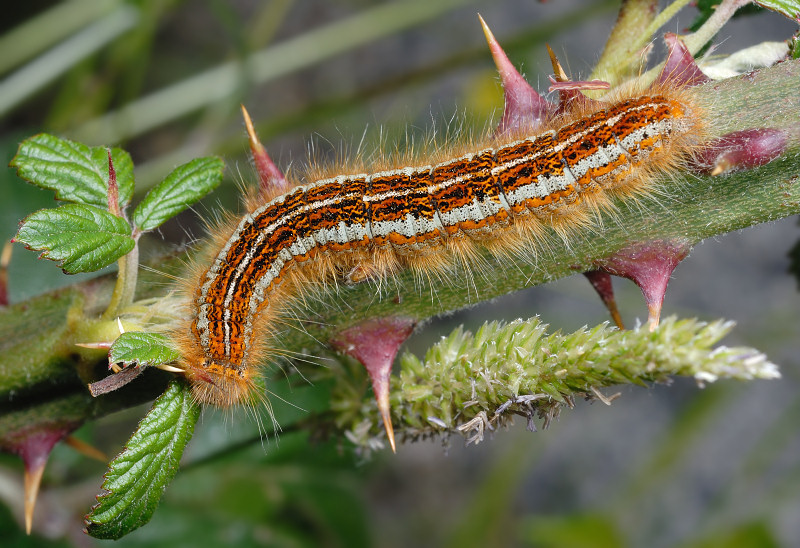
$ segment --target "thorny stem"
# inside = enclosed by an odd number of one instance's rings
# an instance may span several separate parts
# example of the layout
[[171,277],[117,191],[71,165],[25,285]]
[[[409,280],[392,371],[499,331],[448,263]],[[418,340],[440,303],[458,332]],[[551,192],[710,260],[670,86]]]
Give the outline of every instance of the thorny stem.
[[[575,234],[567,248],[554,245],[554,254],[543,254],[534,262],[487,262],[484,276],[475,276],[469,296],[459,284],[437,288],[436,299],[420,298],[427,293],[407,271],[398,275],[398,289],[402,291],[402,299],[376,298],[375,287],[368,284],[343,288],[304,307],[301,328],[284,330],[280,342],[281,349],[314,348],[337,332],[370,318],[401,314],[420,320],[472,304],[476,293],[486,299],[574,273],[595,268],[596,261],[623,247],[635,238],[689,238],[692,242],[757,223],[792,215],[800,211],[800,162],[795,141],[790,154],[759,168],[714,178],[688,174],[678,181],[679,197],[659,197],[657,203],[646,201],[631,209],[622,206],[617,216],[604,220],[603,234]],[[51,301],[64,301],[68,295],[63,292],[32,300],[0,317],[0,327],[6,336],[0,338],[0,349],[9,360],[13,351],[21,367],[7,368],[0,376],[0,391],[6,392],[45,383],[75,382],[75,370],[52,357],[63,355],[64,342],[74,335],[63,327],[63,305],[45,316],[44,312],[54,307]],[[740,78],[699,86],[696,91],[701,98],[710,99],[708,114],[713,137],[753,127],[794,127],[798,122],[796,90],[800,61],[790,61]],[[121,265],[120,281],[107,313],[110,318],[131,297],[136,275],[135,249]],[[80,295],[89,298],[106,287],[95,281]],[[152,295],[158,290],[158,282],[142,283],[142,292]],[[21,317],[30,325],[25,334],[20,333]],[[53,416],[54,411],[42,408],[42,416]],[[41,329],[43,318],[51,321],[46,330]],[[153,388],[150,381],[139,384]],[[150,275],[143,271],[141,278],[147,279]],[[27,375],[19,376],[23,366]],[[19,398],[17,405],[28,403]],[[43,404],[31,401],[38,408]]]

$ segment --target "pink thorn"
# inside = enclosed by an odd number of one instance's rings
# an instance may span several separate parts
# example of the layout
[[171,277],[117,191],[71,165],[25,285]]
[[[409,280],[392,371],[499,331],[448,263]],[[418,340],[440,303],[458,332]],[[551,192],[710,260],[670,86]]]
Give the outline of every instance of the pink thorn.
[[676,266],[687,256],[691,248],[689,241],[678,239],[672,240],[658,240],[633,244],[596,263],[600,269],[611,274],[631,279],[641,290],[648,307],[648,320],[651,331],[658,326],[662,306],[669,279]]
[[366,321],[339,333],[331,342],[334,347],[356,359],[365,367],[371,380],[378,406],[392,451],[397,452],[391,418],[389,397],[390,381],[392,365],[400,346],[411,334],[416,324],[415,320],[405,317],[390,316]]
[[259,182],[262,195],[269,197],[278,195],[288,191],[290,186],[284,175],[276,166],[267,153],[265,148],[258,138],[253,124],[248,112],[245,107],[241,105],[242,112],[246,128],[253,161],[259,177]]
[[789,137],[784,131],[770,128],[760,128],[738,131],[727,134],[713,141],[697,154],[694,160],[697,171],[714,176],[739,170],[757,167],[770,162],[782,154],[787,148]]
[[107,148],[108,162],[108,188],[107,192],[108,208],[109,212],[118,217],[122,217],[122,213],[119,204],[119,190],[115,170],[113,164],[111,150]]
[[663,84],[668,82],[672,84],[677,84],[687,86],[695,86],[711,80],[699,69],[692,55],[684,44],[676,34],[672,33],[666,33],[664,39],[669,51],[664,66],[655,81],[656,84]]
[[13,249],[13,240],[11,241],[6,241],[0,254],[0,307],[6,306],[9,304],[8,283],[8,266],[9,266]]
[[496,135],[500,136],[524,130],[530,130],[535,131],[544,121],[552,110],[552,105],[533,89],[514,67],[497,41],[483,18],[478,15],[491,53],[503,84],[505,105],[503,116],[496,130]]
[[599,270],[594,270],[583,273],[601,298],[606,307],[611,315],[612,319],[617,327],[621,330],[625,329],[622,319],[616,304],[612,282],[610,275],[606,272]]
[[70,421],[65,421],[60,423],[38,424],[32,427],[14,432],[0,440],[0,448],[4,451],[18,455],[23,461],[25,466],[24,481],[24,509],[26,532],[30,535],[34,510],[44,469],[53,446],[76,430],[80,424]]

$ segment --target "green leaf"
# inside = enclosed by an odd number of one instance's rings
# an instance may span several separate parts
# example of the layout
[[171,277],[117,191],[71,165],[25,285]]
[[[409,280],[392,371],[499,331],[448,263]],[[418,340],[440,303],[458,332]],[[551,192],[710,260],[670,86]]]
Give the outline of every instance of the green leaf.
[[125,220],[112,214],[106,210],[87,205],[75,204],[68,204],[55,209],[47,209],[38,211],[30,215],[22,222],[15,239],[31,249],[42,251],[41,257],[60,262],[58,263],[67,274],[96,271],[112,263],[132,250],[135,244],[130,227]]
[[[60,200],[77,203],[89,204],[104,208],[108,208],[108,159],[106,147],[92,147],[46,134],[39,134],[22,142],[10,165],[17,168],[17,175],[27,181],[42,188],[55,191],[55,197]],[[122,208],[129,203],[132,197],[134,184],[133,165],[130,155],[121,149],[115,147],[111,152],[119,190],[119,203]]]
[[224,163],[220,158],[212,157],[194,159],[176,168],[160,183],[151,190],[133,212],[133,223],[140,229],[145,231],[154,229],[170,218],[184,210],[202,198],[218,186],[223,178]]
[[132,365],[147,366],[153,366],[175,361],[180,356],[169,343],[169,339],[163,335],[155,333],[135,332],[124,332],[113,343],[109,352],[109,363],[121,363],[126,366]]
[[104,493],[98,496],[98,502],[86,517],[86,532],[95,538],[118,539],[147,523],[151,518],[165,490],[177,471],[182,453],[193,432],[200,410],[193,400],[187,385],[179,381],[173,381],[162,395],[155,401],[151,410],[143,419],[121,453],[110,464],[102,486]]
[[796,20],[796,18],[800,17],[800,3],[796,0],[755,0],[754,3],[759,5],[762,7],[778,12],[792,20]]

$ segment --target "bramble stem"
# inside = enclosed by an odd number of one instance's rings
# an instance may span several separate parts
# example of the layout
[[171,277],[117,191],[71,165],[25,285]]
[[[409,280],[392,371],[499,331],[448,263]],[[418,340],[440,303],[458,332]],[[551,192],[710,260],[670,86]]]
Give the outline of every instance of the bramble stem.
[[[718,177],[702,176],[690,172],[669,174],[662,182],[665,193],[652,199],[643,198],[634,204],[620,204],[614,215],[602,217],[602,230],[572,231],[567,246],[553,233],[547,239],[547,252],[521,260],[488,260],[466,288],[464,283],[428,285],[435,280],[416,279],[412,273],[402,272],[379,298],[375,285],[339,286],[338,291],[321,292],[295,312],[304,319],[283,330],[277,342],[290,356],[300,351],[314,356],[333,335],[366,319],[399,314],[419,321],[475,304],[476,298],[488,299],[593,268],[595,263],[634,241],[680,237],[693,243],[734,230],[800,213],[800,160],[796,139],[785,155],[761,167]],[[86,393],[85,385],[81,385],[64,347],[72,335],[65,327],[66,310],[83,305],[75,299],[100,299],[112,281],[95,280],[82,286],[82,291],[64,290],[0,310],[0,399],[15,391],[15,405],[38,409],[38,417],[53,417],[63,413],[53,400],[43,400],[37,386],[61,383]],[[712,139],[733,131],[763,127],[792,129],[800,126],[800,110],[797,103],[797,82],[800,77],[800,61],[788,61],[743,77],[709,83],[694,89],[705,106]],[[132,298],[136,277],[135,252],[126,258],[108,314],[112,316]],[[164,279],[142,271],[139,297],[165,295]],[[94,405],[83,398],[80,405]],[[455,271],[453,277],[469,274]],[[159,264],[161,271],[170,266]],[[91,411],[92,416],[105,413]]]
[[118,260],[118,268],[117,279],[111,299],[107,308],[101,317],[105,320],[110,320],[119,315],[120,311],[133,302],[137,286],[139,253],[138,242],[138,237],[136,244],[130,252]]

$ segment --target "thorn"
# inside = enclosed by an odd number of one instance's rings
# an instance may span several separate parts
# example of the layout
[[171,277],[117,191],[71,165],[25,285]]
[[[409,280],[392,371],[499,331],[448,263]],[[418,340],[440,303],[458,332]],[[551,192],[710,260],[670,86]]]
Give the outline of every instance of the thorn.
[[656,330],[660,322],[660,318],[661,310],[663,302],[663,297],[661,302],[652,302],[648,303],[648,323],[649,331],[652,332]]
[[611,315],[612,319],[620,331],[625,329],[623,322],[616,303],[611,277],[609,273],[599,270],[594,270],[583,273],[598,294]]
[[389,394],[388,389],[381,392],[380,397],[376,392],[377,403],[387,437],[389,441],[392,452],[396,454],[396,445],[393,427],[391,420],[391,410],[389,398]]
[[392,424],[389,394],[392,364],[401,345],[413,331],[416,321],[410,318],[391,316],[369,320],[340,332],[331,342],[334,347],[358,360],[365,368],[370,378],[380,414],[392,451],[396,452],[395,436]]
[[262,196],[274,196],[289,190],[289,185],[284,175],[272,161],[258,137],[249,114],[244,105],[240,105],[242,112],[248,137],[252,158],[259,177],[259,184]]
[[0,268],[7,269],[10,263],[11,258],[13,250],[13,240],[6,242],[0,255]]
[[549,44],[545,44],[550,58],[554,73],[554,77],[557,82],[566,82],[570,80]]
[[696,63],[691,53],[680,38],[675,33],[665,33],[664,40],[668,48],[667,58],[661,71],[654,82],[659,83],[670,83],[685,86],[695,86],[711,80],[700,69]]
[[559,91],[559,96],[558,113],[566,112],[573,102],[579,102],[584,105],[593,105],[600,106],[600,102],[590,98],[579,91],[582,90],[587,90],[610,89],[610,84],[601,80],[583,81],[572,81],[566,73],[549,44],[546,45],[553,69],[554,75],[550,77],[551,85],[549,91]]
[[44,470],[50,453],[54,445],[66,437],[80,426],[82,419],[77,421],[63,420],[58,420],[51,422],[39,423],[34,426],[6,433],[1,441],[3,450],[18,455],[24,463],[24,517],[27,535],[31,533],[34,512]]
[[536,130],[548,116],[553,109],[552,105],[533,89],[512,64],[492,33],[483,18],[479,15],[479,19],[491,53],[503,85],[505,102],[503,116],[496,130],[498,136],[522,130]]
[[768,163],[783,154],[789,145],[792,130],[797,134],[800,126],[783,130],[771,128],[756,128],[732,132],[710,142],[697,152],[693,160],[694,167],[697,171],[715,176],[735,171],[754,168]]
[[121,334],[125,333],[125,331],[122,323],[120,317],[117,317],[117,322],[120,335]]
[[6,241],[3,247],[2,252],[0,255],[0,306],[7,306],[9,303],[8,288],[8,268],[11,259],[13,248],[13,240],[9,241]]
[[109,459],[107,455],[93,446],[74,436],[68,436],[64,441],[65,444],[73,448],[77,452],[82,455],[104,463],[108,462]]
[[648,321],[651,332],[658,326],[664,297],[671,274],[677,266],[688,254],[691,248],[691,242],[677,238],[669,240],[658,240],[634,243],[616,252],[610,256],[596,263],[600,269],[610,274],[627,278],[633,281],[641,290],[648,307]]
[[711,176],[716,176],[720,175],[730,168],[727,162],[721,161],[715,165],[713,169],[710,173]]
[[33,515],[43,473],[47,461],[46,457],[31,467],[26,466],[24,474],[24,513],[26,533],[27,535],[31,534]]

